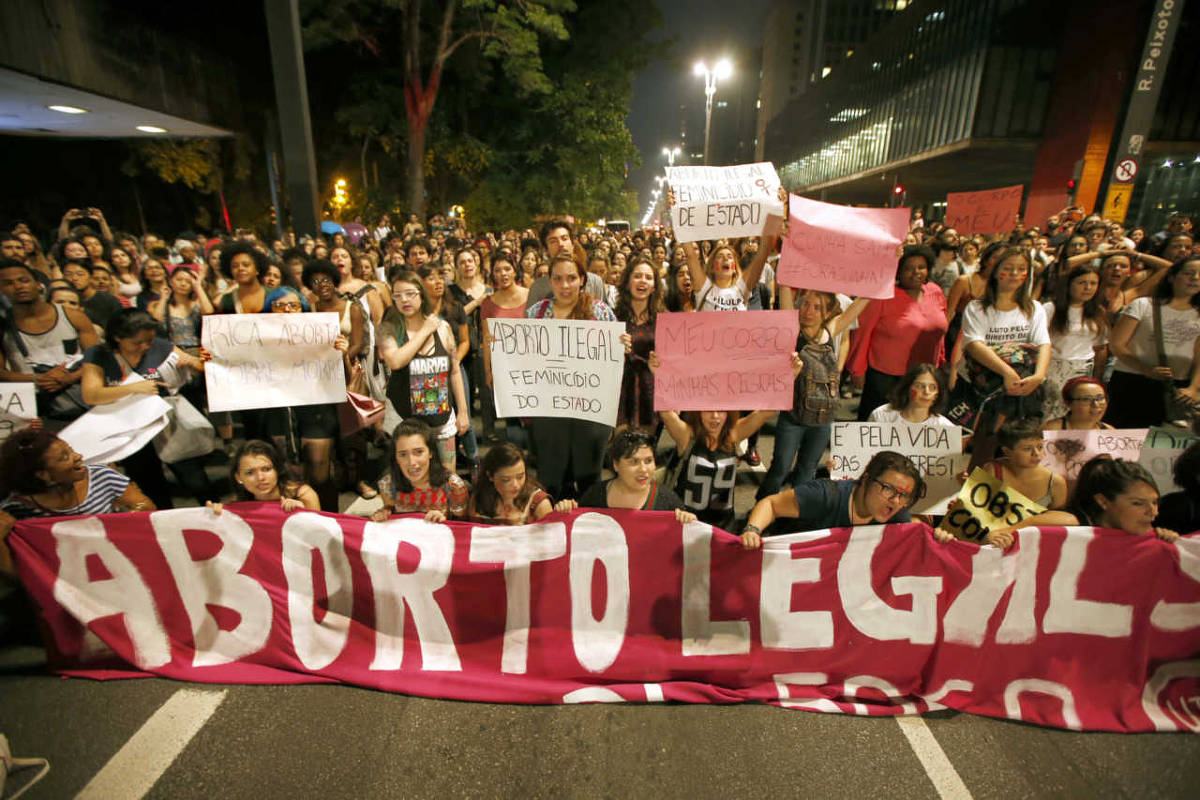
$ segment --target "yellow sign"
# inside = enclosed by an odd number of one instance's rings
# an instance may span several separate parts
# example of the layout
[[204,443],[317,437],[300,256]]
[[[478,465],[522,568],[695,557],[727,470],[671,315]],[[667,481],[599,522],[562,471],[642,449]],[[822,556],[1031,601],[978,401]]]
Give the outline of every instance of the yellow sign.
[[1102,217],[1118,222],[1123,222],[1126,218],[1129,202],[1133,192],[1133,183],[1118,183],[1114,182],[1109,186],[1102,213]]
[[1004,483],[997,477],[977,467],[969,477],[959,493],[956,502],[952,504],[940,527],[954,534],[957,538],[983,544],[988,533],[994,528],[1016,525],[1026,518],[1047,510]]

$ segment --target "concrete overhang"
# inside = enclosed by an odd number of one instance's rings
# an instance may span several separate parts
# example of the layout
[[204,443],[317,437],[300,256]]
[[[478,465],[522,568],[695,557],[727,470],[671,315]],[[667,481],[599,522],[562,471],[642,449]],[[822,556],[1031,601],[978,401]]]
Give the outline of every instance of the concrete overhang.
[[[0,134],[93,139],[128,138],[229,137],[234,135],[232,131],[196,122],[109,98],[92,92],[48,81],[16,71],[0,67]],[[87,113],[65,113],[49,109],[53,105],[85,109]],[[138,130],[138,126],[161,128],[162,132]]]

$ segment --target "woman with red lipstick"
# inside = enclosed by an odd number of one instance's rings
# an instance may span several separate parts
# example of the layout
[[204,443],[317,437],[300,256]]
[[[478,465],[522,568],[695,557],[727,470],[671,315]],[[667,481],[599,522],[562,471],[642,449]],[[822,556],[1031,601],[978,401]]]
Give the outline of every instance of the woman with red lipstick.
[[658,421],[654,412],[654,379],[648,365],[649,354],[653,350],[657,315],[662,310],[661,285],[651,260],[635,256],[618,282],[615,313],[618,320],[626,323],[626,330],[631,338],[632,351],[626,355],[619,402],[617,422],[618,429],[626,427],[653,429]]
[[17,520],[39,517],[70,516],[155,510],[155,505],[127,476],[106,465],[85,465],[81,456],[51,431],[41,428],[27,428],[11,435],[0,448],[0,474],[7,497],[0,504],[0,573],[12,571],[12,561],[5,540]]

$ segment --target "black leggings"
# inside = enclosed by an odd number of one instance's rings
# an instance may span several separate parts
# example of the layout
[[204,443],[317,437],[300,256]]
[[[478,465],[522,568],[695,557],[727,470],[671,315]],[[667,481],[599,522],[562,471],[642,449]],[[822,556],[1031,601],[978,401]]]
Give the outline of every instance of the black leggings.
[[578,497],[591,485],[599,481],[602,472],[604,452],[613,431],[611,427],[593,422],[559,418],[538,417],[531,420],[531,437],[533,449],[537,459],[537,477],[554,500]]

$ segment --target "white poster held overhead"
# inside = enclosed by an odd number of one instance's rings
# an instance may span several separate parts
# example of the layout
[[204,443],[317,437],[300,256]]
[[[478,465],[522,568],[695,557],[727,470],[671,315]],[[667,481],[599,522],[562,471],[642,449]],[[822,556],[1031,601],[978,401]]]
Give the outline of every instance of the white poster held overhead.
[[675,200],[670,214],[677,242],[691,242],[709,239],[759,236],[779,229],[783,216],[783,201],[779,198],[780,180],[773,165],[769,161],[724,167],[684,166],[666,168],[666,175]]
[[962,453],[962,430],[957,427],[912,426],[908,424],[844,422],[836,422],[832,429],[830,475],[833,480],[858,479],[874,454],[886,450],[898,452],[912,461],[924,478],[927,487],[926,496],[911,508],[914,513],[945,513],[948,504],[962,488],[955,475],[966,470],[970,458]]
[[625,331],[625,323],[550,319],[493,319],[488,320],[495,405],[498,417],[560,417],[592,421],[615,426],[624,362],[624,346],[619,338]]
[[35,383],[15,383],[1,382],[0,387],[0,443],[13,433],[27,426],[30,420],[37,418]]
[[208,315],[203,318],[202,345],[214,356],[206,365],[205,374],[209,411],[256,409],[345,402],[347,396],[342,354],[333,347],[340,330],[338,314],[331,312],[287,314],[240,314]]

